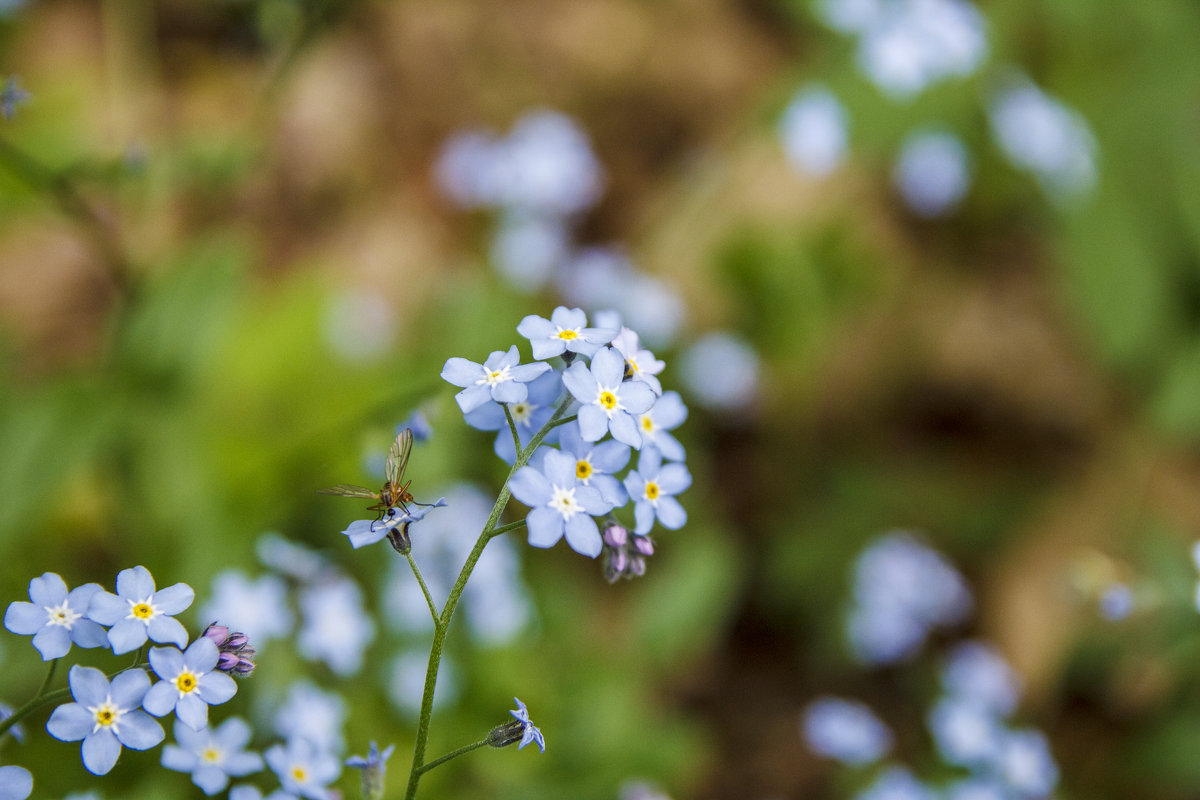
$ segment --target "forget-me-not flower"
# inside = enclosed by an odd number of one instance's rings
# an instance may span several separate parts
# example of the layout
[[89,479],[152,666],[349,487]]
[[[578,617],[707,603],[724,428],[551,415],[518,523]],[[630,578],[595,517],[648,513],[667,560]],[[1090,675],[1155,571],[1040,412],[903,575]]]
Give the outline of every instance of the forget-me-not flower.
[[517,325],[517,331],[530,341],[534,358],[539,360],[561,355],[566,351],[592,357],[600,347],[611,341],[618,332],[614,329],[587,327],[586,313],[578,308],[569,309],[560,305],[553,312],[549,320],[537,315],[528,315]]
[[301,592],[299,599],[302,621],[297,644],[300,654],[308,659],[324,661],[336,674],[345,677],[357,673],[361,667],[365,648],[375,637],[375,627],[371,616],[364,611],[362,592],[357,583],[346,576],[309,586]]
[[637,417],[637,422],[643,447],[650,446],[660,451],[665,458],[676,461],[685,461],[686,455],[684,447],[669,431],[683,423],[687,418],[688,410],[678,392],[668,391],[659,398],[651,409]]
[[803,713],[801,726],[806,742],[815,754],[854,766],[863,766],[877,761],[891,749],[893,742],[892,733],[867,706],[861,703],[833,697],[823,697],[810,704]]
[[[662,395],[662,387],[657,375],[665,368],[665,363],[655,357],[651,351],[640,346],[638,333],[626,327],[621,327],[619,333],[613,338],[611,345],[626,361],[625,373],[630,380],[645,382],[653,389],[656,395]],[[596,320],[599,325],[601,318],[598,314]]]
[[604,500],[616,507],[624,506],[628,501],[628,495],[623,485],[612,475],[627,465],[630,455],[630,447],[614,440],[592,443],[584,441],[577,422],[560,427],[559,444],[562,452],[576,458],[576,477],[582,486],[592,486],[598,490]]
[[1004,739],[999,760],[1000,771],[1011,788],[1024,798],[1042,798],[1049,797],[1058,783],[1059,771],[1051,753],[1045,735],[1039,731],[1031,729],[1022,729],[1009,732]]
[[434,509],[446,506],[446,499],[443,497],[431,504],[416,504],[406,512],[396,508],[390,509],[381,520],[355,520],[341,533],[349,538],[352,547],[356,549],[376,543],[387,537],[389,532],[400,525],[418,522],[426,516]]
[[891,766],[884,770],[872,784],[854,796],[854,800],[937,800],[938,794],[931,788],[919,780],[905,767]]
[[656,518],[664,527],[674,530],[683,526],[687,519],[686,511],[674,496],[690,487],[692,478],[686,467],[680,463],[662,463],[661,455],[656,448],[647,448],[641,451],[637,469],[626,476],[624,483],[630,497],[635,504],[636,533],[643,535],[648,534]]
[[522,734],[518,749],[519,750],[531,743],[536,743],[541,753],[545,753],[545,742],[544,737],[540,730],[534,725],[530,719],[526,705],[516,697],[513,698],[518,707],[509,713],[521,724]]
[[274,575],[263,575],[254,579],[237,570],[226,570],[217,574],[212,581],[211,600],[202,607],[201,620],[220,620],[231,628],[242,631],[259,647],[268,640],[281,638],[290,634],[294,623],[293,614],[287,602],[288,586],[282,579]]
[[32,791],[33,781],[32,775],[27,769],[17,766],[1,766],[0,771],[0,800],[25,800]]
[[910,134],[903,143],[892,173],[893,183],[909,207],[922,217],[938,217],[952,210],[962,200],[970,184],[970,161],[966,148],[958,137],[949,132],[925,130]]
[[386,772],[386,762],[394,751],[394,745],[390,745],[381,752],[374,741],[371,740],[367,757],[353,756],[345,761],[345,765],[362,770],[362,796],[368,800],[375,800],[382,797],[384,789],[384,780]]
[[640,448],[642,440],[633,415],[647,412],[654,404],[656,396],[647,383],[624,380],[625,359],[611,348],[603,348],[593,356],[590,368],[579,362],[572,364],[563,375],[564,383],[573,396],[582,404],[578,412],[578,421],[584,441],[595,442],[611,431],[613,438],[635,448]]
[[210,637],[201,636],[183,651],[173,648],[152,648],[149,654],[150,664],[161,680],[152,686],[143,700],[143,707],[151,714],[161,717],[174,710],[178,719],[195,730],[203,729],[208,723],[208,706],[226,702],[233,697],[237,690],[234,678],[216,669],[219,655],[218,647]]
[[284,791],[311,800],[326,800],[329,796],[328,787],[341,773],[341,764],[335,757],[305,738],[294,736],[284,745],[274,745],[265,752],[266,762],[279,779]]
[[68,682],[75,702],[58,706],[47,721],[47,731],[56,738],[67,742],[83,740],[82,757],[84,766],[95,775],[107,774],[115,764],[123,746],[138,750],[146,750],[160,743],[164,737],[162,726],[139,707],[150,686],[150,679],[143,669],[129,669],[115,676],[110,684],[103,672],[95,668],[76,665],[70,669]]
[[1020,696],[1020,682],[1016,673],[995,648],[982,642],[968,641],[957,645],[952,649],[942,670],[941,681],[947,693],[965,702],[979,706],[990,713],[999,716],[1007,716],[1015,710]]
[[217,727],[195,730],[178,719],[174,727],[176,743],[164,746],[161,762],[167,769],[190,773],[192,782],[206,794],[211,796],[225,789],[231,777],[241,777],[262,770],[265,763],[259,754],[245,750],[252,733],[249,725],[240,717],[231,717]]
[[455,386],[466,387],[454,396],[464,414],[468,413],[491,400],[500,403],[515,403],[527,399],[527,383],[550,369],[549,363],[537,362],[523,365],[518,363],[520,358],[517,348],[514,344],[508,351],[493,351],[482,365],[460,357],[450,357],[444,366],[440,377]]
[[322,690],[308,681],[297,681],[290,686],[286,699],[273,718],[274,730],[284,738],[301,737],[315,743],[319,749],[340,752],[343,747],[342,730],[347,713],[344,700],[336,693]]
[[188,584],[178,583],[156,592],[154,578],[144,566],[137,566],[117,573],[117,595],[101,590],[92,596],[88,616],[94,621],[110,627],[107,636],[114,653],[119,655],[137,649],[149,639],[155,642],[175,645],[182,649],[188,642],[187,630],[172,616],[188,609],[194,598],[194,592]]
[[14,601],[9,605],[4,618],[4,625],[9,631],[21,635],[33,635],[32,645],[41,653],[43,660],[52,660],[66,655],[73,643],[86,649],[108,645],[108,640],[104,630],[99,624],[86,618],[92,596],[103,589],[98,584],[88,583],[68,592],[66,584],[58,574],[48,572],[30,581],[29,595],[32,602]]
[[820,85],[809,85],[797,91],[784,111],[779,123],[779,135],[788,161],[798,171],[817,177],[823,177],[834,171],[843,160],[848,146],[847,119],[843,106],[829,90]]
[[995,762],[1001,751],[1005,729],[999,720],[986,708],[954,696],[946,696],[937,701],[928,714],[928,726],[936,745],[944,760],[949,764],[966,767],[986,766]]
[[11,119],[15,116],[17,107],[28,102],[31,96],[29,92],[20,87],[17,76],[11,75],[5,79],[0,90],[0,116],[7,120]]
[[526,520],[529,544],[547,549],[565,536],[569,546],[578,553],[591,557],[597,556],[602,550],[602,540],[594,518],[611,510],[614,505],[605,500],[596,488],[580,484],[577,478],[575,457],[556,450],[549,450],[544,457],[541,471],[531,465],[523,467],[508,481],[512,495],[531,508]]

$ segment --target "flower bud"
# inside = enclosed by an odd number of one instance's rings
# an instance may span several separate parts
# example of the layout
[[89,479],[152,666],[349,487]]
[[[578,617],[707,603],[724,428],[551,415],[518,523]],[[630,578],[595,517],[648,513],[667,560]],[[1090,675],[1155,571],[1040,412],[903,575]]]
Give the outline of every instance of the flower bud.
[[613,548],[622,548],[626,543],[628,535],[628,530],[624,527],[615,523],[613,523],[605,526],[603,533],[603,540],[606,545]]
[[217,669],[237,677],[243,677],[251,673],[255,667],[253,659],[257,651],[250,644],[248,636],[241,632],[233,632],[226,626],[213,623],[206,628],[203,635],[213,641],[218,647]]
[[487,744],[492,747],[499,748],[507,746],[520,741],[523,737],[525,725],[520,721],[515,719],[497,726],[490,731],[487,737]]

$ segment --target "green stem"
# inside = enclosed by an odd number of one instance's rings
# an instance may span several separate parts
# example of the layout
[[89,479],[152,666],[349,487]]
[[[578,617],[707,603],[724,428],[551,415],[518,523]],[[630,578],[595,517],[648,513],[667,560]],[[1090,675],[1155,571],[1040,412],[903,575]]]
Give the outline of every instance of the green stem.
[[437,626],[439,619],[438,613],[430,592],[416,563],[410,552],[405,555],[425,598],[435,626]]
[[493,531],[493,537],[512,531],[524,526],[526,523],[524,519],[522,519],[499,526]]
[[568,424],[577,420],[578,414],[573,414],[568,416],[558,419],[550,426],[551,428],[563,425]]
[[508,404],[502,404],[506,420],[514,442],[514,453],[520,453],[522,449],[518,431],[510,410]]
[[465,562],[448,596],[436,625],[427,670],[409,780],[405,795],[406,800],[415,800],[419,782],[425,766],[424,758],[428,737],[434,691],[448,627],[469,577],[488,542],[497,534],[499,520],[510,497],[509,482],[516,471],[527,464],[529,459],[572,402],[572,398],[568,395],[545,425],[538,431],[523,450],[518,445],[516,457],[487,521]]
[[424,765],[419,769],[419,773],[423,773],[429,771],[454,758],[484,746],[488,745],[488,738],[463,746],[432,761]]

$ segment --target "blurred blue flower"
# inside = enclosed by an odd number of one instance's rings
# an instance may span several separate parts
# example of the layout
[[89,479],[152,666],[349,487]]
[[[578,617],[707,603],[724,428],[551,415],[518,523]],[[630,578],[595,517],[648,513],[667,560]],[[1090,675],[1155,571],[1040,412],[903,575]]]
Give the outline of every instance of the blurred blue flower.
[[12,119],[15,115],[18,106],[23,105],[29,101],[31,95],[19,86],[19,77],[12,75],[6,78],[0,88],[0,115],[6,120]]
[[794,94],[781,116],[778,131],[782,146],[789,163],[799,172],[817,177],[824,177],[833,172],[845,158],[848,141],[848,124],[844,107],[832,93],[821,85],[811,84],[803,87]]
[[991,778],[972,776],[956,782],[946,788],[946,800],[1013,800],[1012,796],[1007,787],[1003,783]]
[[88,615],[95,622],[109,627],[108,639],[114,653],[119,655],[139,648],[149,639],[158,643],[173,644],[182,649],[188,642],[187,630],[173,617],[190,606],[194,598],[194,592],[188,584],[178,583],[157,591],[151,573],[142,565],[119,572],[116,583],[117,595],[101,590],[92,595]]
[[411,430],[414,442],[421,443],[429,441],[433,435],[433,427],[427,415],[420,409],[416,409],[395,427],[394,434],[398,436],[406,427]]
[[352,579],[343,576],[329,579],[307,587],[299,594],[299,604],[302,621],[297,640],[297,647],[303,658],[322,661],[334,672],[343,678],[355,674],[361,669],[364,650],[375,637],[374,622],[363,606],[362,591]]
[[760,379],[759,357],[751,345],[741,337],[728,332],[713,332],[699,338],[682,354],[680,365],[681,379],[689,391],[689,396],[703,406],[718,411],[747,411],[757,398]]
[[466,387],[454,397],[465,415],[490,400],[500,403],[516,403],[526,399],[527,389],[525,384],[550,369],[549,364],[539,362],[520,365],[518,348],[514,345],[507,351],[493,351],[482,365],[460,357],[450,357],[444,366],[440,377],[455,386]]
[[590,357],[617,335],[618,329],[587,327],[586,313],[582,309],[557,306],[548,320],[537,315],[529,315],[523,318],[517,327],[517,331],[530,341],[534,359],[542,360],[570,352]]
[[[506,406],[518,433],[523,448],[552,416],[564,391],[561,373],[551,369],[528,383],[528,396],[520,402],[501,405],[488,402],[463,416],[468,425],[479,430],[497,431],[494,447],[495,454],[507,464],[513,464],[516,457],[516,448],[505,414]],[[557,441],[558,429],[553,429],[543,441],[549,445]]]
[[322,750],[341,752],[344,745],[342,730],[347,714],[345,703],[341,696],[331,691],[324,691],[305,679],[292,683],[284,702],[274,715],[273,722],[275,732],[285,738],[301,737],[313,743]]
[[340,775],[341,765],[337,758],[307,739],[293,735],[284,745],[273,745],[264,754],[266,762],[279,779],[284,791],[311,800],[330,800],[329,785]]
[[808,746],[815,754],[853,766],[862,766],[876,762],[891,750],[893,743],[892,733],[865,704],[833,697],[822,697],[808,705],[802,715],[801,728]]
[[606,513],[612,509],[612,504],[604,500],[599,491],[592,487],[580,485],[576,476],[576,460],[569,455],[552,449],[546,453],[540,470],[532,466],[523,467],[508,481],[512,495],[531,509],[526,518],[529,544],[547,549],[565,536],[569,546],[578,553],[591,557],[598,555],[602,547],[600,533],[593,517]]
[[324,572],[331,568],[329,561],[319,553],[287,539],[277,533],[271,532],[261,535],[256,543],[256,555],[264,566],[300,581],[307,582],[315,580]]
[[1096,180],[1096,142],[1084,118],[1024,78],[1015,78],[992,98],[988,109],[993,135],[998,145],[1015,167],[1032,173],[1046,191],[1056,198],[1067,199],[1090,189]]
[[1102,590],[1099,600],[1099,612],[1106,621],[1115,622],[1128,618],[1135,608],[1135,597],[1131,588],[1126,584],[1115,580]]
[[892,175],[893,183],[909,207],[921,217],[936,217],[947,213],[960,203],[970,184],[969,156],[962,142],[953,134],[943,131],[918,131],[909,135],[902,144]]
[[640,448],[642,440],[633,415],[645,413],[653,406],[656,397],[652,389],[644,383],[623,380],[625,363],[620,354],[606,347],[593,356],[590,368],[579,362],[572,364],[563,375],[563,382],[574,397],[582,404],[578,411],[579,428],[583,439],[590,442],[599,441],[607,431],[617,440],[635,448]]
[[111,683],[99,669],[74,665],[70,670],[68,682],[75,702],[58,706],[47,721],[47,731],[56,738],[69,742],[82,740],[82,758],[84,766],[93,774],[100,775],[108,773],[116,763],[123,746],[138,750],[146,750],[159,744],[165,738],[162,726],[139,707],[150,686],[150,679],[143,669],[129,669],[115,676]]
[[682,444],[669,431],[686,421],[688,410],[678,392],[668,391],[661,396],[650,410],[637,417],[638,428],[642,438],[643,449],[648,446],[659,450],[666,459],[677,461],[685,461],[686,452]]
[[1010,787],[1024,798],[1032,800],[1050,796],[1057,784],[1059,776],[1058,768],[1050,751],[1046,737],[1039,730],[1023,729],[1009,732],[1004,739],[999,759],[1000,770]]
[[178,719],[174,727],[176,743],[165,746],[160,760],[166,769],[190,773],[192,782],[207,795],[213,795],[225,789],[231,777],[241,777],[262,770],[265,763],[259,754],[245,750],[252,733],[249,725],[240,717],[231,717],[217,727],[195,730]]
[[915,778],[909,770],[903,767],[891,766],[884,770],[874,782],[864,790],[854,795],[854,800],[937,800],[938,796],[934,790]]
[[259,648],[266,641],[289,636],[294,623],[293,614],[287,600],[288,586],[277,576],[265,574],[253,580],[238,570],[226,570],[217,574],[212,580],[211,599],[202,608],[199,619],[209,621],[217,620],[230,627],[244,632]]
[[33,781],[32,774],[25,768],[17,766],[0,766],[0,800],[24,800],[32,793]]
[[513,698],[518,708],[510,711],[511,715],[522,724],[523,732],[521,740],[518,746],[518,751],[532,742],[538,745],[540,752],[545,753],[545,740],[539,729],[533,725],[528,713],[526,705],[516,697]]
[[948,694],[962,701],[976,705],[997,716],[1006,717],[1015,710],[1020,696],[1020,684],[1018,676],[994,647],[978,641],[968,641],[957,644],[950,652],[942,671],[941,679],[943,687]]
[[150,665],[161,680],[155,683],[146,694],[142,704],[146,711],[160,718],[174,710],[178,719],[194,730],[200,730],[208,725],[208,706],[227,702],[238,690],[232,677],[216,669],[219,653],[217,645],[209,637],[201,636],[183,651],[173,648],[152,648],[149,654]]
[[663,464],[661,454],[653,446],[641,450],[637,469],[627,475],[624,482],[627,491],[635,504],[636,533],[643,535],[648,534],[656,518],[664,527],[674,530],[683,526],[687,519],[686,511],[674,496],[691,486],[692,478],[686,467],[680,463]]
[[570,248],[570,232],[561,218],[556,216],[523,214],[505,214],[493,235],[489,253],[493,267],[515,288],[524,292],[532,292],[541,288],[553,277],[555,270],[567,256]]
[[108,641],[105,631],[99,624],[86,618],[92,597],[102,589],[99,584],[89,583],[68,592],[66,584],[58,574],[48,572],[30,581],[29,596],[32,602],[14,601],[8,606],[4,619],[4,627],[17,635],[33,635],[32,644],[41,653],[43,660],[51,660],[65,656],[73,643],[83,648],[107,647]]
[[578,251],[561,265],[556,280],[565,300],[572,304],[594,311],[607,309],[617,311],[629,327],[637,331],[644,340],[655,346],[664,346],[672,341],[684,319],[685,311],[682,300],[674,289],[659,279],[638,271],[625,254],[615,247],[590,247]]
[[381,752],[374,741],[371,740],[367,757],[353,756],[345,760],[345,765],[362,770],[362,794],[365,799],[381,798],[383,794],[386,769],[386,762],[394,752],[394,745],[390,745]]
[[939,699],[928,713],[928,726],[937,747],[945,763],[971,768],[986,766],[995,762],[1001,752],[1005,728],[986,707],[952,696]]

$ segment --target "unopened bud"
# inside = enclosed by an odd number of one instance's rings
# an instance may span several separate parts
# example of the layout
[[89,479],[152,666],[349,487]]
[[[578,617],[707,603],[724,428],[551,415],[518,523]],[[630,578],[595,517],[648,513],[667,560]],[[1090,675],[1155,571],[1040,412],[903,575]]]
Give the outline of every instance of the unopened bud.
[[520,741],[523,737],[525,725],[520,721],[515,719],[497,726],[490,731],[487,737],[487,744],[492,747],[499,748],[507,746]]

